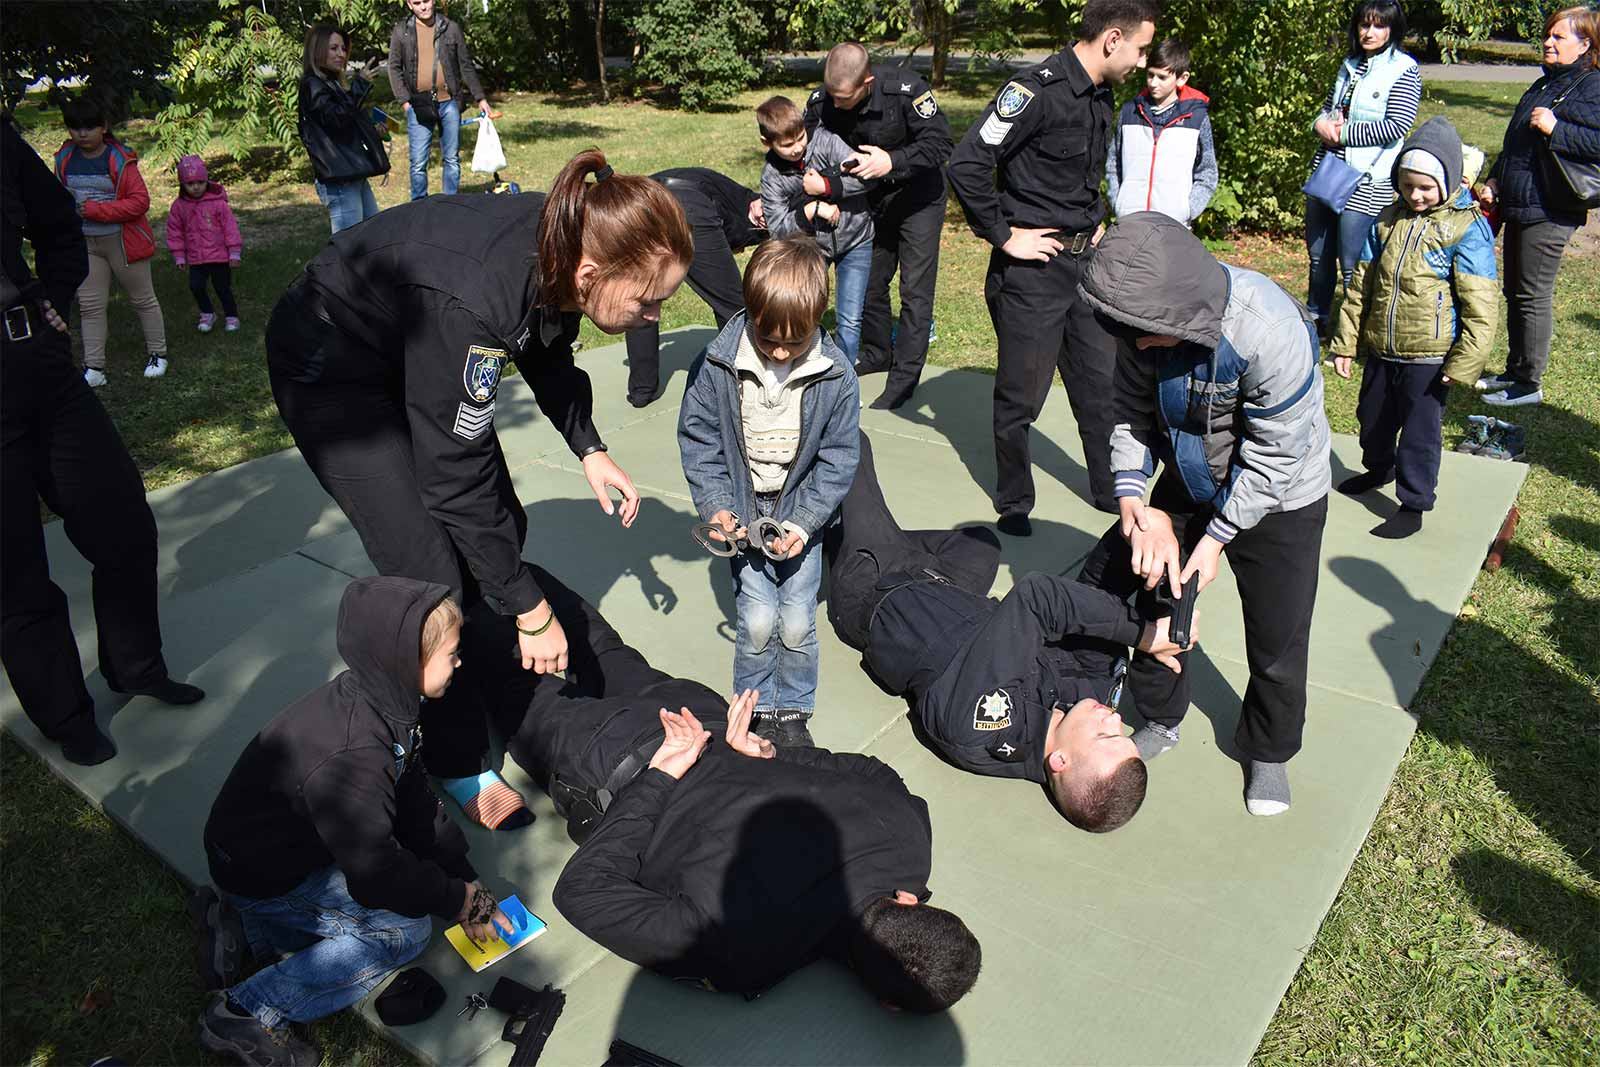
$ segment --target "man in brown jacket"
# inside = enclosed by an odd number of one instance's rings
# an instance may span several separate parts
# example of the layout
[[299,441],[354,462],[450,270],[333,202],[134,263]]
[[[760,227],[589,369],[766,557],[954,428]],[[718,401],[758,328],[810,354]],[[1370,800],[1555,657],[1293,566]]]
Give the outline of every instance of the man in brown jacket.
[[438,126],[443,164],[442,191],[447,195],[458,192],[460,175],[459,142],[461,118],[457,95],[463,82],[483,114],[490,110],[460,26],[435,10],[435,0],[405,0],[409,15],[396,23],[391,38],[387,72],[395,99],[402,102],[407,118],[412,200],[428,195],[427,167],[432,145],[433,127]]

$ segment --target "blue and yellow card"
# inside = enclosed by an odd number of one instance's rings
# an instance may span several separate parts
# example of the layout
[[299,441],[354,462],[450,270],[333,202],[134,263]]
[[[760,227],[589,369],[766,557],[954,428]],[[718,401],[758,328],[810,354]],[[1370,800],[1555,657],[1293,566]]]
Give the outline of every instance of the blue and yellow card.
[[448,941],[475,972],[480,972],[539,936],[547,930],[547,924],[527,909],[515,894],[499,901],[500,908],[511,922],[513,928],[506,930],[495,924],[497,936],[482,944],[475,944],[467,937],[461,924],[457,924],[447,929],[445,935]]

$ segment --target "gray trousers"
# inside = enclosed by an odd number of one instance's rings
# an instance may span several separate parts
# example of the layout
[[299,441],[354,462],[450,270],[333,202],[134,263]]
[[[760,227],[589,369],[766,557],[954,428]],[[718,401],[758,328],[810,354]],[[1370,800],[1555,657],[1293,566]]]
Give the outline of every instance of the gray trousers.
[[1507,222],[1504,234],[1505,272],[1503,286],[1508,306],[1509,348],[1506,371],[1509,376],[1521,381],[1538,385],[1548,364],[1553,330],[1553,297],[1560,261],[1575,228],[1550,220],[1534,223]]

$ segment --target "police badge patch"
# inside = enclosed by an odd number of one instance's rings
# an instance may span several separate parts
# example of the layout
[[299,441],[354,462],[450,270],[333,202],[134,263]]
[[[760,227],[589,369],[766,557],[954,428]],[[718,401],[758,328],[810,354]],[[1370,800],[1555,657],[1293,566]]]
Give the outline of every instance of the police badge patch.
[[931,90],[914,99],[912,106],[918,116],[924,119],[930,119],[938,113],[938,107]]
[[1002,119],[1010,119],[1019,114],[1024,110],[1035,95],[1033,91],[1015,82],[1009,82],[999,95],[996,101],[995,113]]
[[467,395],[474,402],[480,404],[488,403],[494,399],[503,368],[508,356],[506,350],[474,346],[469,346],[464,368],[463,379]]
[[1008,692],[1002,688],[978,699],[975,706],[974,721],[974,729],[981,731],[991,731],[1003,729],[1011,725],[1012,702]]

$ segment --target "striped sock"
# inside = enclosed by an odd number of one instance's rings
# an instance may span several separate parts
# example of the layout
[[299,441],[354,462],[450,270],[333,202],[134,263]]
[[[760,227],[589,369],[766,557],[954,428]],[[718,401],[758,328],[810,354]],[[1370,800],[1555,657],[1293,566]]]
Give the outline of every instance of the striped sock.
[[527,808],[523,797],[503,780],[495,770],[488,770],[477,776],[440,780],[441,786],[473,821],[491,830],[510,830],[531,824],[534,815]]

